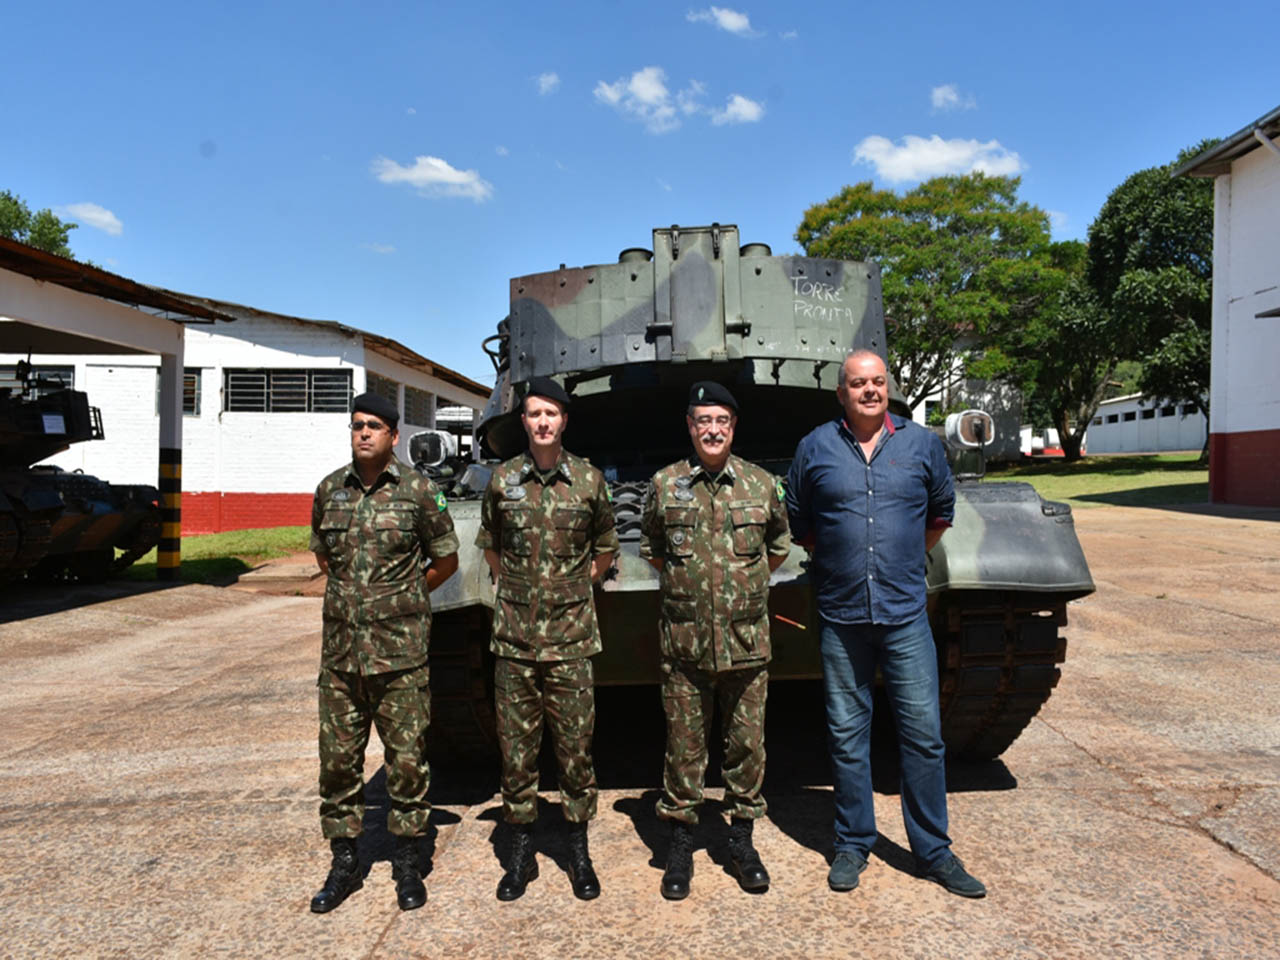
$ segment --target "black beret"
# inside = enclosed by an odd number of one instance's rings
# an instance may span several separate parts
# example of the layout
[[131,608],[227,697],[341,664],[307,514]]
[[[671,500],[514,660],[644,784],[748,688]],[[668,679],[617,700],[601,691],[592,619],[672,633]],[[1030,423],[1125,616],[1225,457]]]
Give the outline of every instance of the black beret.
[[732,409],[736,414],[738,409],[736,401],[728,389],[719,383],[712,381],[701,381],[691,385],[689,397],[689,406],[718,405]]
[[352,404],[352,412],[363,412],[377,416],[393,429],[397,428],[400,415],[396,405],[382,396],[371,392],[366,392],[355,397]]
[[561,385],[549,377],[540,376],[529,379],[525,397],[534,396],[540,396],[554,401],[560,405],[563,411],[568,409],[571,398]]

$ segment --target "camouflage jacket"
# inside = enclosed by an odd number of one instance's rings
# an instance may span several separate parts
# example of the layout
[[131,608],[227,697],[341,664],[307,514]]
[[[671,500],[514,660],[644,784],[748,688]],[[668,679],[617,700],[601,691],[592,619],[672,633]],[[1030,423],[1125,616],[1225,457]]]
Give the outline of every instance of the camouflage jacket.
[[323,611],[323,668],[375,675],[418,666],[427,661],[431,615],[424,570],[429,560],[455,554],[459,546],[445,498],[434,483],[395,458],[369,489],[364,488],[352,463],[323,478],[313,500],[311,550],[328,558],[329,568]]
[[767,471],[732,455],[719,476],[712,477],[695,457],[676,462],[655,474],[646,493],[642,521],[641,557],[664,559],[661,571],[662,612],[660,626],[662,656],[693,663],[703,670],[720,671],[761,665],[771,658],[768,616],[769,555],[784,556],[790,552],[790,539],[781,482]]
[[526,452],[496,467],[484,495],[476,546],[500,552],[501,561],[494,613],[492,651],[500,657],[545,661],[576,659],[593,655],[602,649],[594,607],[590,569],[592,557],[619,550],[608,488],[602,474],[583,459],[563,451],[556,467],[544,477]]

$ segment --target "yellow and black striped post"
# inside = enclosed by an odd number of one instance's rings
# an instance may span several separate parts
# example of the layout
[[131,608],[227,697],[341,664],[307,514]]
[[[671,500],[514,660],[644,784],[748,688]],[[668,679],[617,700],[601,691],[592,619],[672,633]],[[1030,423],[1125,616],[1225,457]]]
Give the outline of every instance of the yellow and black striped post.
[[182,452],[180,448],[170,448],[160,447],[159,481],[161,521],[161,533],[157,548],[157,580],[178,580],[180,575],[181,545],[181,468]]

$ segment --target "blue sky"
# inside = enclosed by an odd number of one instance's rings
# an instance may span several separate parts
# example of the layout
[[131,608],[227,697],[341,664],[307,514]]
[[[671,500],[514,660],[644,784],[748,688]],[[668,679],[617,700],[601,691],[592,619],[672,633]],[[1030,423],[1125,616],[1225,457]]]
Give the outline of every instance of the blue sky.
[[793,234],[806,208],[863,179],[900,191],[931,175],[979,169],[1022,175],[1020,197],[1052,213],[1055,239],[1082,237],[1109,192],[1135,170],[1167,162],[1184,146],[1237,129],[1280,104],[1273,50],[1280,14],[1277,3],[869,4],[508,3],[27,3],[4,13],[5,83],[0,96],[0,187],[80,223],[71,241],[76,254],[139,281],[294,315],[335,320],[389,336],[465,374],[491,383],[491,370],[478,345],[506,312],[509,276],[611,260],[627,246],[648,246],[655,225],[738,223],[744,241],[767,241],[777,254],[797,251]]

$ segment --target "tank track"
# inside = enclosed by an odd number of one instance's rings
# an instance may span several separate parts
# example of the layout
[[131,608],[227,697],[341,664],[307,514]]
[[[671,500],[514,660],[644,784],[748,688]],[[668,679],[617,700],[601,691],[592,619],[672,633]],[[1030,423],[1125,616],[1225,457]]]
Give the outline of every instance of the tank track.
[[940,703],[943,739],[949,755],[972,760],[993,760],[1009,747],[1043,706],[1060,679],[1059,665],[1065,659],[1066,640],[1057,630],[1066,624],[1065,603],[1048,609],[1026,607],[1009,600],[999,607],[951,605],[935,622],[935,637],[939,647]]
[[430,644],[431,727],[428,736],[427,755],[464,762],[492,756],[497,751],[496,720],[493,709],[493,665],[488,643],[490,628],[487,611],[471,609],[437,614],[433,619]]

